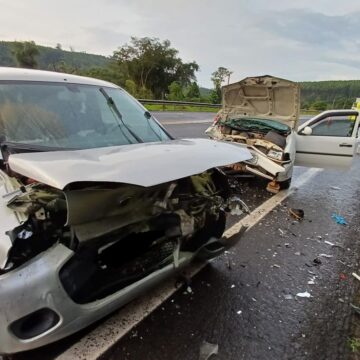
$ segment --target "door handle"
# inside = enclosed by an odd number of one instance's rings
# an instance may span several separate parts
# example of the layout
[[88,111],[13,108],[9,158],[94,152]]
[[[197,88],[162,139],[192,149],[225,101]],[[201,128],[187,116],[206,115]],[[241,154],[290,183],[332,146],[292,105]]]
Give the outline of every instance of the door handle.
[[354,146],[351,144],[346,143],[342,143],[338,146],[341,147],[349,147],[350,148]]

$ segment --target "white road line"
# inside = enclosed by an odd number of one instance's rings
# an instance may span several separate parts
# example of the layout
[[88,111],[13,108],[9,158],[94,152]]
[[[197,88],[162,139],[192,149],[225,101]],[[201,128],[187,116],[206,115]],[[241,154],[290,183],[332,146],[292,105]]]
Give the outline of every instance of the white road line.
[[163,125],[178,125],[195,124],[200,124],[209,123],[209,124],[213,122],[213,120],[199,120],[181,121],[161,121],[160,119],[160,123]]
[[224,232],[224,237],[230,237],[238,232],[242,226],[247,226],[247,231],[253,227],[257,223],[266,215],[295,191],[302,186],[313,177],[322,171],[324,169],[310,168],[293,181],[292,186],[289,190],[280,192],[266,201],[244,218]]
[[[82,339],[56,358],[58,360],[72,360],[76,359],[89,360],[96,360],[110,348],[133,328],[150,314],[166,300],[174,294],[177,290],[174,285],[174,279],[170,279],[156,288],[149,293],[133,301],[123,308],[118,311],[110,318],[102,323],[96,328],[82,338]],[[234,225],[225,232],[224,236],[229,237],[238,232],[242,225],[248,226],[247,232],[251,228],[273,209],[300,187],[323,170],[313,168],[306,171],[293,181],[293,185],[289,190],[280,192],[272,197],[257,208],[250,214]],[[200,271],[207,263],[195,264],[188,268],[187,273],[191,278]]]

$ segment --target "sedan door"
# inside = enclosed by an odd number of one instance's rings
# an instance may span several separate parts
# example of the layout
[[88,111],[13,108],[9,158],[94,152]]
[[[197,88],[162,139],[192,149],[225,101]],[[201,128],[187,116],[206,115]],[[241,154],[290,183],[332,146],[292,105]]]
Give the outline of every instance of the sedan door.
[[359,115],[358,111],[348,110],[338,110],[336,111],[327,111],[311,119],[299,127],[296,137],[296,150],[295,165],[324,168],[350,168],[356,148],[359,122]]

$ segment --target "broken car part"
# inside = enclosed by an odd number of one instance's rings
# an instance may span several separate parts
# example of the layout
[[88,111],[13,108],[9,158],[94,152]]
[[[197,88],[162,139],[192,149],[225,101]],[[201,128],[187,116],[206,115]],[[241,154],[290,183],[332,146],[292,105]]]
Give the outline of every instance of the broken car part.
[[[152,118],[146,117],[144,108],[117,86],[99,80],[41,71],[0,68],[0,135],[2,135],[0,169],[0,227],[0,353],[9,354],[31,349],[48,344],[80,330],[105,316],[169,276],[178,272],[195,258],[207,260],[219,255],[238,241],[245,228],[230,238],[222,238],[227,213],[240,214],[249,210],[241,199],[233,195],[226,175],[218,167],[249,160],[252,156],[248,150],[234,151],[234,145],[202,139],[175,140]],[[111,99],[105,97],[102,88]]]

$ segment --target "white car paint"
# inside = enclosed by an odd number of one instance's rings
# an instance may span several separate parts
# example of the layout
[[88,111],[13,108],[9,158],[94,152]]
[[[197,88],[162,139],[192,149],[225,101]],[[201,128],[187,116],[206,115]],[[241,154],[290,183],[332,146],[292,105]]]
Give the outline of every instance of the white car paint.
[[[359,122],[359,113],[357,109],[351,110],[334,110],[326,111],[314,117],[298,127],[300,97],[299,84],[286,80],[267,75],[256,77],[248,77],[236,83],[222,87],[222,108],[217,115],[217,119],[270,119],[287,125],[291,128],[291,132],[286,138],[286,144],[284,150],[288,160],[280,163],[275,161],[265,153],[248,144],[242,143],[236,144],[243,148],[248,148],[253,155],[253,160],[245,162],[245,170],[261,177],[279,182],[283,182],[291,179],[294,165],[324,168],[328,167],[341,169],[345,169],[351,166],[354,153],[359,144],[358,134]],[[214,124],[205,133],[212,138],[218,140],[237,141],[235,136],[222,133],[214,120]],[[351,133],[340,136],[330,133],[335,119],[339,125],[343,120],[345,125],[351,123],[350,119],[355,122]],[[318,133],[322,125],[323,133]]]
[[[329,110],[317,115],[300,126],[296,135],[296,152],[295,165],[325,168],[338,168],[345,169],[351,167],[352,161],[356,150],[358,139],[357,139],[359,123],[360,119],[358,110]],[[314,129],[321,124],[327,123],[332,124],[337,117],[341,121],[345,121],[347,117],[349,122],[354,121],[354,126],[351,132],[348,136],[322,136],[314,134],[306,135],[301,131],[307,127]]]

